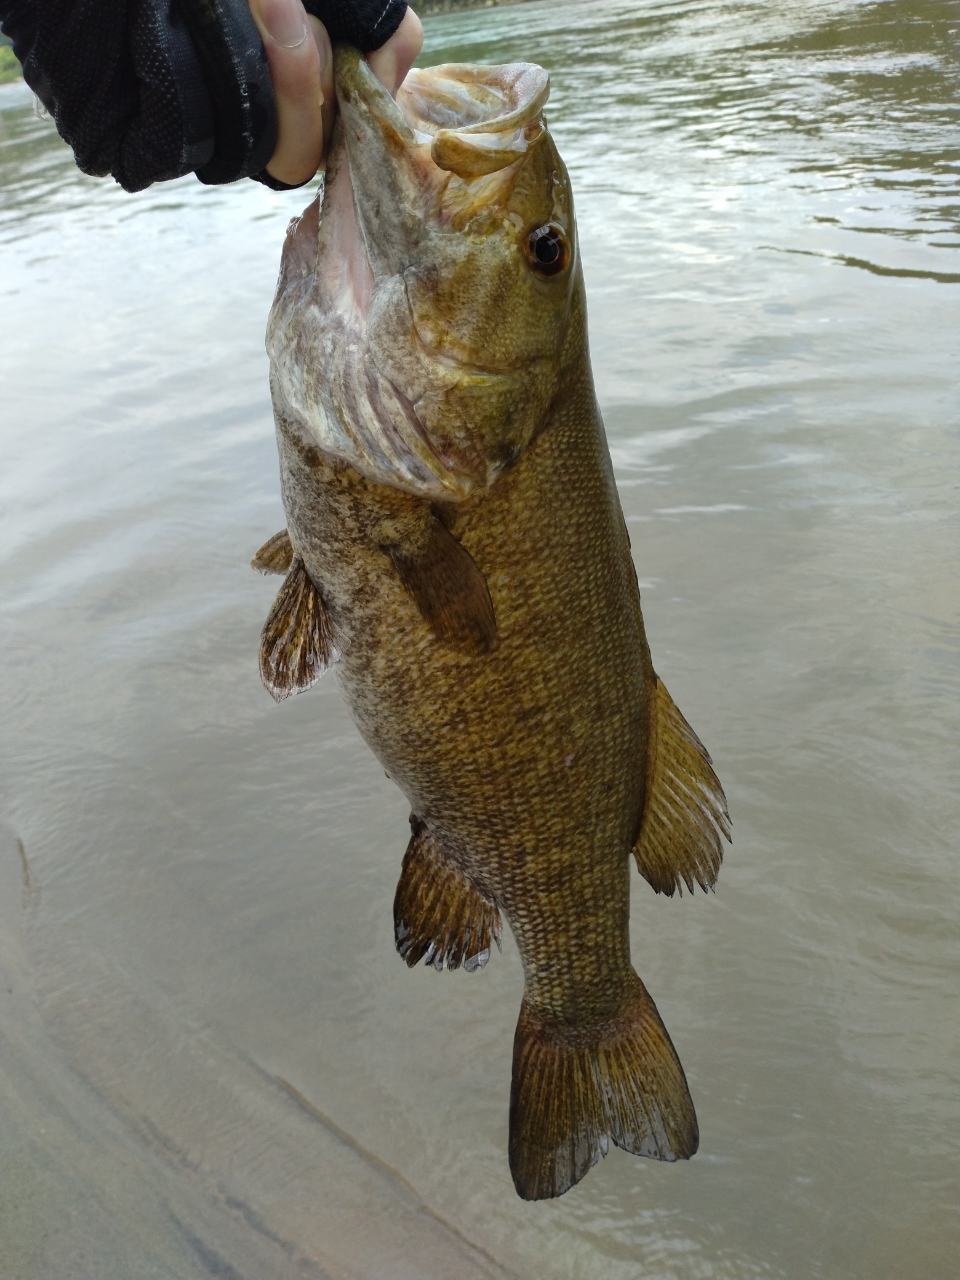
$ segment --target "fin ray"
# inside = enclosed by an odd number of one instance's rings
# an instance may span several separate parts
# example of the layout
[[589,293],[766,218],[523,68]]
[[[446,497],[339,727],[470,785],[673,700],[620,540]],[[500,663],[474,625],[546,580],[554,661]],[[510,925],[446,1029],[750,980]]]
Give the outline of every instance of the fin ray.
[[483,967],[489,958],[492,939],[501,949],[502,925],[499,910],[444,853],[436,838],[418,818],[411,816],[412,836],[405,855],[394,903],[395,934],[397,950],[410,968],[422,961],[438,970],[462,967],[468,972]]
[[635,973],[622,1015],[591,1029],[545,1020],[525,999],[516,1030],[510,1112],[510,1165],[518,1194],[527,1201],[559,1196],[576,1184],[609,1149],[610,1142],[633,1154],[668,1161],[691,1157],[698,1147],[699,1135],[695,1112],[680,1062],[653,1002]]
[[670,896],[681,887],[681,880],[692,894],[695,882],[705,890],[714,887],[723,857],[722,837],[730,841],[730,821],[725,797],[708,752],[673,702],[661,680],[657,677],[652,717],[646,801],[639,835],[633,850],[640,872],[656,891]]
[[296,556],[282,585],[262,631],[259,659],[261,679],[266,689],[277,702],[314,685],[339,656],[338,637],[320,595],[308,574],[302,560]]
[[294,553],[288,531],[284,528],[261,546],[251,561],[251,567],[264,575],[288,573],[293,563]]

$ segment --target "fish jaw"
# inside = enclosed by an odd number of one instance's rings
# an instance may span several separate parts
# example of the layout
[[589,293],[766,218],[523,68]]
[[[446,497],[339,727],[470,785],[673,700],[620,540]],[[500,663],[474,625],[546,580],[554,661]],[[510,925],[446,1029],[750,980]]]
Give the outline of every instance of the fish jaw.
[[[431,500],[461,502],[489,489],[503,469],[513,464],[540,428],[558,385],[558,356],[579,271],[568,179],[540,117],[550,84],[544,71],[525,63],[503,68],[442,67],[412,74],[394,102],[355,49],[336,49],[335,73],[340,112],[332,143],[323,198],[288,230],[281,276],[267,332],[276,414],[299,424],[324,452],[355,467],[365,477]],[[572,253],[562,280],[533,280],[523,250],[531,229],[551,219],[561,219]]]

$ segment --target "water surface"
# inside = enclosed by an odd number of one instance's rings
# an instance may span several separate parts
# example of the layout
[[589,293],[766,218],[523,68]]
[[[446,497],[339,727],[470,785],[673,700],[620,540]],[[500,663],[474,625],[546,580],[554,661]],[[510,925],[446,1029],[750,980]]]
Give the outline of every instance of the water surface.
[[663,1167],[616,1151],[561,1201],[527,1206],[515,1197],[506,1162],[510,1052],[522,978],[512,942],[478,975],[407,971],[393,951],[391,903],[406,838],[407,807],[352,728],[333,680],[277,707],[259,687],[257,638],[277,584],[248,570],[250,554],[283,524],[262,340],[285,223],[307,200],[245,184],[211,191],[188,179],[131,196],[81,174],[22,86],[0,90],[2,282],[4,847],[0,851],[0,1106],[0,1271],[6,1277],[474,1277],[580,1280],[824,1277],[839,1280],[943,1280],[956,1274],[957,1018],[957,358],[960,345],[956,9],[933,0],[875,3],[545,2],[431,18],[423,60],[539,60],[554,76],[549,121],[573,175],[589,301],[593,363],[637,564],[654,661],[676,700],[710,748],[730,801],[735,837],[715,895],[664,901],[634,879],[632,950],[684,1061],[701,1121],[702,1149],[691,1163]]

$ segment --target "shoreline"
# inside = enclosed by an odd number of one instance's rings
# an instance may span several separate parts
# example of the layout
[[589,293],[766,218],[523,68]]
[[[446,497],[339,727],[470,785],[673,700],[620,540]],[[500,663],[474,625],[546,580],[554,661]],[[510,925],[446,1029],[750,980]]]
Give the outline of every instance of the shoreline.
[[10,45],[3,42],[0,46],[0,85],[12,83],[22,79],[20,65],[16,58]]

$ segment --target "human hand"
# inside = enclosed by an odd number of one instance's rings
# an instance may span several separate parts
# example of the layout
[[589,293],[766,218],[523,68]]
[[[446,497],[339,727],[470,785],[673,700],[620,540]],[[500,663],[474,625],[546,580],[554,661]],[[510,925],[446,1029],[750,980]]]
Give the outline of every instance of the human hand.
[[367,61],[374,73],[394,97],[399,88],[420,52],[423,44],[423,29],[419,17],[409,6],[399,26],[382,47],[367,54]]
[[[323,167],[336,113],[331,42],[323,25],[305,11],[301,0],[248,0],[250,11],[260,33],[266,51],[277,109],[278,141],[266,171],[281,183],[301,185]],[[369,65],[390,93],[395,94],[423,45],[422,23],[412,9],[408,8],[398,29],[382,47],[368,54]]]

